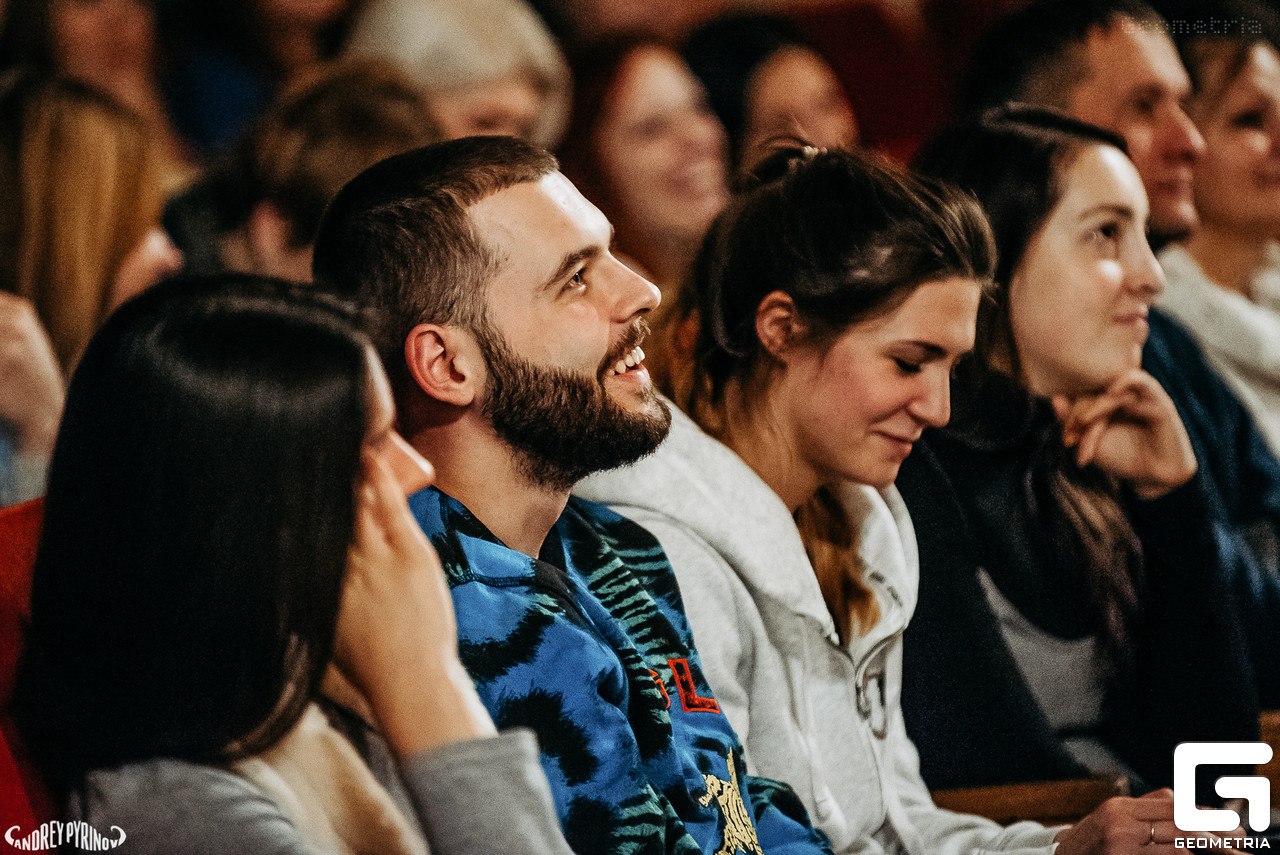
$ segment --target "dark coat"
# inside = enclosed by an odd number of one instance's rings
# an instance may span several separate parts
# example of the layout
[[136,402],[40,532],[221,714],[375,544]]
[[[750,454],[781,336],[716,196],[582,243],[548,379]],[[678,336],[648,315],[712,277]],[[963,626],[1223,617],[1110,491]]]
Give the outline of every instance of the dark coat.
[[[982,404],[958,406],[948,429],[930,432],[904,465],[897,484],[911,511],[921,548],[920,603],[905,638],[903,707],[908,731],[918,745],[925,782],[936,788],[1077,777],[1086,773],[1065,751],[1020,674],[976,576],[981,566],[1014,605],[1043,630],[1070,639],[1097,633],[1080,555],[1047,491],[1044,471],[1055,447],[1057,424],[1046,403],[1031,401],[1003,383],[968,398]],[[1211,370],[1189,338],[1165,337],[1167,319],[1154,319],[1146,361],[1180,358],[1181,384],[1169,390],[1185,420],[1202,465],[1194,480],[1153,503],[1121,498],[1145,554],[1139,585],[1140,615],[1134,622],[1127,656],[1110,681],[1098,737],[1151,787],[1172,783],[1172,750],[1179,742],[1256,740],[1258,712],[1278,699],[1275,634],[1280,623],[1280,579],[1262,569],[1236,521],[1263,516],[1267,498],[1280,494],[1280,471],[1237,401]],[[1233,449],[1213,440],[1224,435],[1243,445],[1253,457],[1233,461]],[[1251,478],[1273,491],[1252,497],[1240,491]],[[1169,363],[1161,361],[1157,378],[1171,387]],[[1258,474],[1270,465],[1276,473],[1272,482]],[[1205,769],[1202,782],[1223,772]],[[1213,796],[1212,788],[1202,786],[1201,799]]]

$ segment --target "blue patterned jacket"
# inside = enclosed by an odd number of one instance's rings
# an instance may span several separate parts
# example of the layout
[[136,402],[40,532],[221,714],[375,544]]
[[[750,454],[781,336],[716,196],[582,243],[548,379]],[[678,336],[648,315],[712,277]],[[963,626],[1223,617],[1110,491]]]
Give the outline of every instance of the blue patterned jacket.
[[821,834],[813,829],[798,799],[786,785],[746,774],[741,745],[704,679],[672,571],[657,541],[640,527],[600,505],[573,497],[535,560],[503,545],[462,504],[433,488],[411,497],[411,510],[441,555],[457,612],[461,655],[498,727],[525,726],[535,731],[567,841],[581,855],[617,853],[706,853],[710,855],[793,855],[831,852]]

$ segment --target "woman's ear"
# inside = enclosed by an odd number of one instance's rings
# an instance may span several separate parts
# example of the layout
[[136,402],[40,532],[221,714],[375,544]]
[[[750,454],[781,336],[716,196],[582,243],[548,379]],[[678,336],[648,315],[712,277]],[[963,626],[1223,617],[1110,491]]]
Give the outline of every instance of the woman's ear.
[[484,363],[479,347],[473,336],[456,327],[434,324],[418,324],[406,337],[404,355],[410,373],[421,390],[432,400],[458,407],[468,406],[477,399],[483,376],[479,369]]
[[788,353],[799,343],[803,341],[808,331],[808,327],[800,316],[794,301],[791,296],[780,290],[776,290],[766,295],[757,307],[755,322],[755,331],[764,351],[780,362],[786,363]]

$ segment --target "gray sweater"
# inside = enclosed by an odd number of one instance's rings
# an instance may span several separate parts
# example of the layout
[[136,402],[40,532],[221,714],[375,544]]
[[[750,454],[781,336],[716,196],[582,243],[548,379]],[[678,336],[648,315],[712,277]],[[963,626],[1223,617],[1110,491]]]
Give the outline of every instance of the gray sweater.
[[[356,745],[376,777],[403,809],[410,800],[434,855],[497,853],[520,855],[571,855],[556,819],[547,783],[539,765],[536,742],[529,731],[512,731],[492,737],[455,743],[413,756],[397,768],[383,740],[370,733]],[[108,770],[93,771],[67,807],[68,820],[84,820],[111,839],[118,835],[109,829],[116,825],[128,835],[123,845],[112,851],[133,855],[322,855],[308,844],[297,827],[267,794],[245,779],[223,768],[173,759],[161,758]]]
[[656,453],[636,464],[587,478],[574,491],[595,501],[603,501],[653,533],[662,544],[675,571],[705,671],[720,704],[746,746],[748,763],[762,774],[790,783],[838,855],[1053,855],[1057,829],[1026,822],[1003,827],[982,818],[945,811],[935,806],[920,776],[918,756],[904,728],[901,709],[902,634],[916,605],[919,572],[914,530],[898,492],[845,483],[837,490],[857,534],[864,578],[879,602],[880,620],[864,634],[841,644],[792,516],[780,499],[733,451],[702,432],[687,416],[673,409],[672,431]]

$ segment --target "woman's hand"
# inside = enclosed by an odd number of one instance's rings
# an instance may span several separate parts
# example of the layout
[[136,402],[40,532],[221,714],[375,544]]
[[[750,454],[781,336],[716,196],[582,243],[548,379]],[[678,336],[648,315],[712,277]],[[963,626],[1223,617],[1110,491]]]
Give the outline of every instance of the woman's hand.
[[1057,855],[1181,855],[1186,850],[1172,845],[1177,837],[1217,839],[1212,834],[1181,832],[1173,823],[1173,792],[1163,788],[1139,798],[1113,797],[1072,826],[1055,836],[1058,843]]
[[404,496],[381,453],[365,451],[365,479],[359,490],[354,540],[348,554],[347,571],[335,645],[335,662],[369,701],[390,744],[403,756],[447,742],[494,733],[494,727],[458,657],[456,623],[452,602],[439,558],[408,510]]
[[1076,450],[1076,463],[1083,467],[1091,463],[1129,484],[1140,498],[1149,500],[1162,496],[1190,480],[1197,470],[1197,461],[1185,428],[1169,396],[1151,375],[1140,369],[1133,369],[1120,377],[1101,393],[1071,399],[1056,397],[1052,403],[1063,428],[1063,444]]

